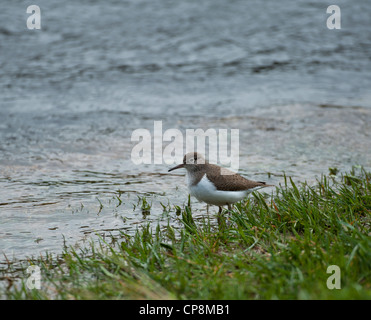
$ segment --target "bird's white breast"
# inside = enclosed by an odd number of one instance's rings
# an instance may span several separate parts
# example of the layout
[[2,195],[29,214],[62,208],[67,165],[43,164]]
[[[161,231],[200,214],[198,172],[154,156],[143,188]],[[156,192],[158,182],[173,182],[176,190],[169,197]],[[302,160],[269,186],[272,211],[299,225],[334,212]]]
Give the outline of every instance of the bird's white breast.
[[206,173],[203,177],[197,184],[193,184],[187,172],[188,187],[191,195],[195,197],[200,201],[202,201],[212,205],[221,206],[234,203],[243,199],[250,192],[249,190],[237,191],[225,191],[217,190],[213,183],[207,178]]

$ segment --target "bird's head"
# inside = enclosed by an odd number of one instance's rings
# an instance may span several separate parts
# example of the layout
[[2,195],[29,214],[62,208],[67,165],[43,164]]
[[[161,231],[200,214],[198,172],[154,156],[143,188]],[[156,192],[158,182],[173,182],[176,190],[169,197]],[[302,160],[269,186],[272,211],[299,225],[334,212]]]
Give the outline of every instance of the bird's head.
[[206,161],[202,154],[195,152],[190,152],[186,154],[185,154],[183,159],[183,163],[176,166],[168,170],[168,172],[181,168],[186,168],[186,169],[191,171],[196,170],[198,165],[207,163],[206,162]]

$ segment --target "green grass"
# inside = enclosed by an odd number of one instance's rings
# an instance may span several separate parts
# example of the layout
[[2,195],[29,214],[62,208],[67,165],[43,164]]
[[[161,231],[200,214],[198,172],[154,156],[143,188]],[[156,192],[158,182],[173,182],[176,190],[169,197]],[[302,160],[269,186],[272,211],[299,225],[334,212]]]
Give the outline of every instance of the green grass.
[[[131,236],[125,234],[112,239],[111,243],[102,240],[88,248],[76,249],[68,248],[60,258],[48,256],[30,261],[20,270],[23,274],[18,283],[10,283],[1,294],[9,299],[252,299],[371,299],[371,238],[370,234],[371,194],[370,173],[360,168],[349,173],[338,177],[333,175],[323,176],[315,186],[297,185],[290,178],[285,176],[284,184],[276,188],[273,195],[255,193],[245,202],[236,203],[231,213],[224,212],[224,218],[219,226],[207,217],[198,221],[194,221],[189,203],[184,208],[174,207],[173,215],[179,214],[179,226],[158,227],[153,229],[147,224]],[[26,277],[25,268],[31,264],[41,267],[42,285],[40,290],[26,288]],[[330,290],[325,283],[331,274],[326,272],[329,265],[337,265],[341,271],[341,289]],[[149,205],[145,199],[140,199],[138,204],[146,211]],[[0,274],[5,275],[7,271],[3,270]]]

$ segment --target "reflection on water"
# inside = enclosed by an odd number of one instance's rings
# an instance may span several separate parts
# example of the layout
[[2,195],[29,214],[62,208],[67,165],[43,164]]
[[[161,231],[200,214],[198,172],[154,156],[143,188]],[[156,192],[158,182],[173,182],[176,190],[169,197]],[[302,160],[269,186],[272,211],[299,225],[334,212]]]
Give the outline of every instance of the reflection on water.
[[[366,0],[355,3],[341,3],[342,12],[353,12],[342,16],[342,30],[330,31],[325,27],[326,14],[323,5],[302,0],[294,2],[282,1],[192,1],[182,2],[145,0],[62,2],[41,0],[42,31],[25,30],[27,4],[9,3],[0,13],[0,215],[0,250],[10,258],[36,255],[46,250],[59,252],[63,246],[88,241],[93,235],[114,233],[120,230],[131,233],[145,221],[177,224],[176,212],[165,213],[162,204],[183,205],[188,200],[183,172],[167,174],[167,165],[150,165],[136,166],[130,161],[132,131],[139,128],[153,129],[153,121],[163,120],[163,129],[176,128],[184,133],[186,129],[240,129],[240,172],[250,178],[268,181],[278,185],[282,180],[283,170],[295,179],[312,181],[331,167],[347,170],[355,164],[371,167],[370,125],[371,121],[370,67],[371,47],[370,20],[371,6]],[[143,215],[139,197],[145,198],[151,206],[149,215]],[[192,206],[200,217],[206,213],[206,206],[193,201]]]

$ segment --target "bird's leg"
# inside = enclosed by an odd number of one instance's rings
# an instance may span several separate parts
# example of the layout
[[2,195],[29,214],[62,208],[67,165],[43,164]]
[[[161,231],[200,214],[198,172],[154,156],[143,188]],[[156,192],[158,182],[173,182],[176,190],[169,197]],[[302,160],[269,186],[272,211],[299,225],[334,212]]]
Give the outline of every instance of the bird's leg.
[[228,209],[227,224],[228,228],[230,225],[230,214],[232,210],[232,205],[230,204],[228,204]]
[[209,214],[209,204],[207,204],[207,214]]
[[219,210],[217,216],[218,225],[220,226],[221,222],[222,207],[223,206],[219,206]]

